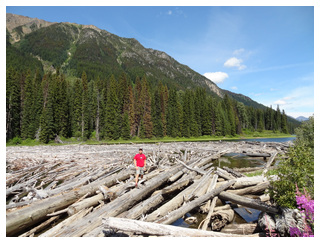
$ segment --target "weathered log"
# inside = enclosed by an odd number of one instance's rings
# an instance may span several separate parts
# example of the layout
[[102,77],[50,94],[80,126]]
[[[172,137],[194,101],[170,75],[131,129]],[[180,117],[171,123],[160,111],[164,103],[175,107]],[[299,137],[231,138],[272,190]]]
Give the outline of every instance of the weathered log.
[[232,169],[225,166],[224,165],[223,169],[236,178],[238,178],[247,177],[239,172],[235,171]]
[[276,207],[270,206],[262,202],[244,197],[245,196],[241,196],[228,192],[222,192],[217,196],[220,198],[226,201],[230,201],[247,207],[259,210],[264,212],[277,213],[278,213],[278,209]]
[[150,197],[149,199],[145,200],[138,204],[128,211],[122,213],[119,217],[122,217],[130,219],[137,219],[148,212],[150,209],[155,207],[164,201],[164,198],[162,194],[157,194],[155,195]]
[[71,205],[67,208],[67,212],[69,216],[73,215],[78,212],[85,208],[90,208],[88,207],[94,206],[99,204],[99,201],[104,199],[104,197],[103,193],[100,193],[94,196],[83,200],[79,202],[75,203]]
[[[194,197],[198,197],[206,193],[208,187],[211,181],[212,180],[208,180],[213,170],[211,169],[201,178],[199,184],[194,189],[187,197],[187,201],[189,201],[193,199]],[[217,180],[217,177],[214,178]]]
[[91,212],[93,207],[91,207],[87,209],[84,209],[73,215],[64,220],[50,229],[43,233],[38,236],[41,237],[52,237],[57,235],[60,231],[62,229],[70,224],[75,221],[80,219],[86,215],[90,212]]
[[274,152],[270,158],[269,159],[266,165],[265,166],[264,171],[263,169],[262,176],[264,176],[266,174],[269,169],[269,168],[273,162],[278,153],[279,152]]
[[154,221],[158,218],[160,218],[170,212],[176,209],[184,202],[186,197],[192,192],[195,187],[199,184],[200,180],[196,180],[198,181],[194,181],[194,183],[182,191],[181,192],[166,203],[154,211],[146,217],[145,221],[150,222]]
[[176,161],[178,162],[188,169],[192,171],[194,171],[198,173],[203,175],[207,173],[206,172],[201,170],[197,168],[193,168],[187,165],[178,159],[176,157]]
[[26,232],[19,236],[20,237],[25,237],[32,236],[36,233],[44,229],[45,228],[54,221],[58,219],[61,216],[55,216],[53,217],[52,217],[47,220],[36,227],[32,229],[27,232]]
[[234,176],[230,174],[226,171],[218,167],[217,168],[217,169],[215,173],[216,173],[221,177],[227,180],[235,179],[235,178]]
[[269,187],[270,184],[267,180],[266,182],[262,182],[256,185],[240,189],[234,190],[227,190],[227,192],[233,193],[238,195],[255,194],[263,192]]
[[224,227],[221,231],[222,233],[239,234],[244,235],[248,235],[252,234],[257,233],[258,230],[257,223],[247,223],[243,224],[229,224]]
[[172,212],[168,215],[156,221],[158,223],[166,224],[170,224],[172,223],[193,209],[198,206],[202,203],[214,197],[234,183],[234,181],[229,181],[229,182],[216,189],[215,189],[208,193],[184,205],[178,209]]
[[[102,221],[103,224],[106,229],[119,230],[127,232],[133,232],[137,233],[139,232],[143,234],[161,236],[187,237],[218,237],[241,236],[243,235],[227,234],[216,232],[203,231],[195,229],[190,229],[179,227],[148,222],[139,221],[130,219],[116,218],[110,217],[108,218],[103,218]],[[259,235],[252,235],[253,237],[257,237]]]
[[203,230],[207,230],[209,222],[210,222],[211,216],[214,210],[218,197],[217,196],[215,197],[211,200],[211,203],[208,214],[205,219],[204,218],[203,224],[201,228]]
[[129,170],[124,170],[117,174],[111,176],[103,180],[99,180],[75,190],[59,195],[53,196],[52,197],[37,201],[30,205],[23,208],[7,214],[6,217],[6,230],[7,236],[10,236],[20,232],[26,228],[35,224],[46,218],[46,215],[58,210],[62,209],[70,205],[78,199],[84,195],[89,192],[94,192],[98,190],[99,186],[104,184],[109,187],[114,184],[119,180],[123,180],[129,178],[131,171]]
[[218,230],[218,231],[222,229],[222,228],[233,220],[234,216],[234,210],[232,209],[228,209],[230,210],[225,210],[214,212],[211,216],[211,228],[213,231]]
[[83,219],[76,222],[71,223],[68,227],[66,227],[60,232],[55,236],[82,236],[100,226],[102,217],[112,217],[117,216],[123,212],[126,211],[142,200],[147,196],[153,191],[162,185],[174,174],[181,170],[182,166],[178,165],[165,173],[162,173],[158,176],[153,178],[149,181],[146,182],[144,187],[140,189],[134,189],[127,193],[119,197],[83,218]]
[[266,153],[245,153],[246,156],[251,157],[262,157],[267,158],[265,157],[270,157],[270,154]]

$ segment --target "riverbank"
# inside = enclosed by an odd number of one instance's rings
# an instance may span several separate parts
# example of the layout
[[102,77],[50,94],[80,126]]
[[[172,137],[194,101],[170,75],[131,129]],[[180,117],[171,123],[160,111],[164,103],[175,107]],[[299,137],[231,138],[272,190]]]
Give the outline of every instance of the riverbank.
[[[240,141],[262,139],[292,138],[295,138],[295,135],[280,133],[274,133],[273,131],[253,132],[249,132],[245,131],[247,132],[240,135],[232,136],[213,136],[189,137],[190,138],[182,137],[178,137],[174,138],[170,137],[157,138],[155,137],[150,139],[144,138],[146,139],[135,137],[128,140],[121,139],[115,140],[104,140],[98,141],[95,139],[82,140],[79,138],[60,138],[60,144],[54,141],[50,141],[47,145],[54,145],[75,144],[97,145],[110,144],[119,144],[156,143],[182,142],[195,142],[222,141]],[[17,139],[12,139],[6,143],[6,146],[29,146],[46,145],[36,140],[26,139],[28,140]]]

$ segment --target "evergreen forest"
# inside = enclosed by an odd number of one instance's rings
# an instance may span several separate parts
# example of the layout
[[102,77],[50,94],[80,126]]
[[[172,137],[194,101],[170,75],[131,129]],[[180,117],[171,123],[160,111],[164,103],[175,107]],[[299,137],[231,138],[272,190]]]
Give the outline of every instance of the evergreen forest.
[[138,76],[133,81],[125,72],[118,76],[112,75],[89,80],[85,71],[81,74],[81,78],[69,77],[57,69],[55,73],[49,72],[29,71],[23,72],[8,66],[6,73],[6,141],[14,138],[29,139],[38,139],[45,144],[53,140],[58,136],[65,138],[75,137],[79,139],[107,140],[128,139],[136,137],[142,138],[183,137],[197,137],[205,135],[218,136],[234,136],[241,134],[246,130],[260,132],[267,130],[284,133],[292,133],[297,125],[289,121],[284,111],[280,111],[279,106],[275,111],[271,106],[264,109],[247,106],[227,95],[222,98],[214,96],[201,87],[193,89],[179,90],[169,88],[161,82],[153,83],[147,80],[146,75]]

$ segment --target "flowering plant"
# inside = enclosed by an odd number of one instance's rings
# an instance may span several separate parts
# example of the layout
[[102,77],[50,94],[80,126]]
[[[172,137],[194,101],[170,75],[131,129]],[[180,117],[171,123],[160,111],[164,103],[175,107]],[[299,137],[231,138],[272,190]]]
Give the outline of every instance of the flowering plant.
[[296,184],[296,200],[298,207],[304,215],[304,230],[300,231],[298,227],[291,227],[290,230],[290,236],[307,237],[314,237],[314,200],[311,199],[311,197],[304,187],[304,194],[300,192],[298,187]]

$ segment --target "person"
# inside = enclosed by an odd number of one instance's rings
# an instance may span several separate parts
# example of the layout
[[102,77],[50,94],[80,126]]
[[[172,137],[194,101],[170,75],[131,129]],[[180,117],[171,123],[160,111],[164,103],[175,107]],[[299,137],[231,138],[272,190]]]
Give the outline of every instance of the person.
[[136,168],[136,170],[135,187],[137,187],[139,176],[140,175],[142,180],[143,176],[143,175],[146,168],[146,157],[143,153],[143,149],[141,147],[139,150],[139,153],[135,155],[134,159],[134,163]]

